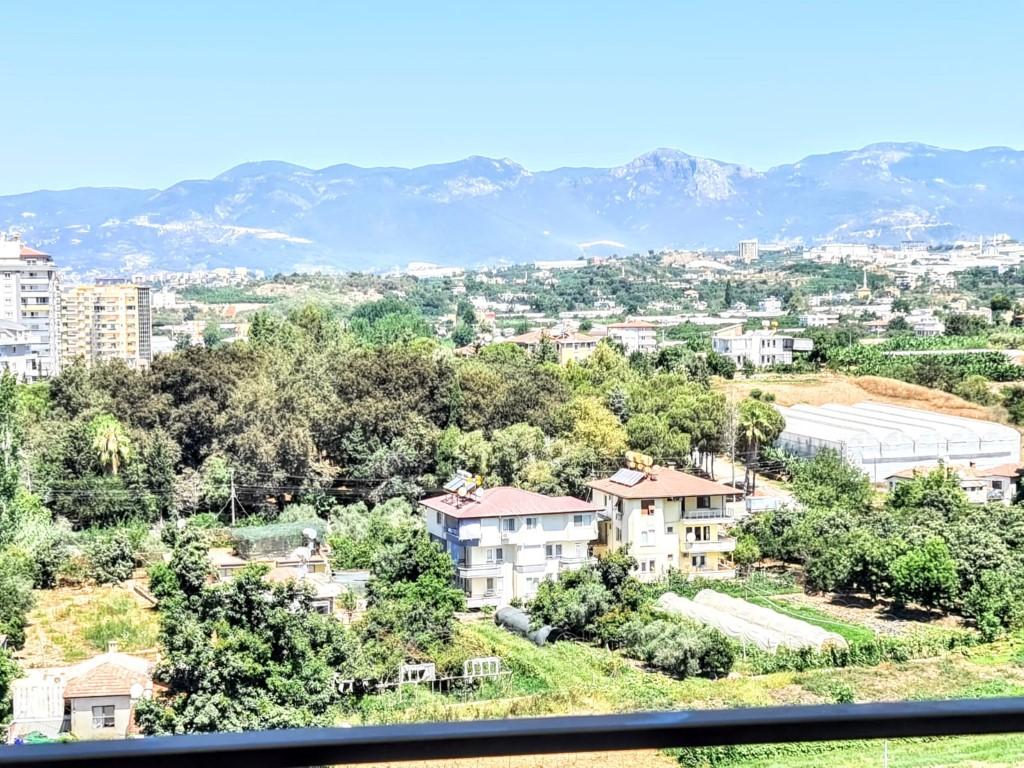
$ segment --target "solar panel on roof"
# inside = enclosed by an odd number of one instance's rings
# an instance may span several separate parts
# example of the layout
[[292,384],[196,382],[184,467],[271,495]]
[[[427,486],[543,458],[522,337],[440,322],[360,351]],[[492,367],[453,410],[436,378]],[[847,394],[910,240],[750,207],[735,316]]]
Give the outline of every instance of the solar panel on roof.
[[609,480],[618,484],[630,487],[634,486],[644,479],[645,475],[643,472],[627,469],[619,469]]
[[[472,475],[460,469],[443,487],[444,490],[450,493],[456,492],[461,488],[465,486],[472,481]],[[473,485],[475,488],[475,481]],[[471,488],[466,490],[473,490]]]

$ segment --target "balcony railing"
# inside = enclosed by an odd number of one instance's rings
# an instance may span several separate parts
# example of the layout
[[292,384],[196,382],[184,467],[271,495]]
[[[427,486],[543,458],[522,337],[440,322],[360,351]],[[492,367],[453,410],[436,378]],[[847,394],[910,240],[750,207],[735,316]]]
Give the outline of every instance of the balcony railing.
[[734,550],[736,545],[736,539],[732,537],[726,537],[722,536],[716,540],[704,541],[683,541],[682,546],[683,550],[687,552],[698,553],[723,552],[730,552]]
[[732,520],[732,515],[728,510],[713,508],[698,508],[683,511],[682,518],[687,520],[698,519]]
[[187,765],[191,768],[283,768],[303,766],[561,753],[695,747],[1015,733],[1024,730],[1024,698],[993,699],[677,711],[612,715],[431,723],[350,728],[307,729],[173,736],[156,738],[0,747],[0,768],[39,766],[102,766],[108,768],[168,768]]

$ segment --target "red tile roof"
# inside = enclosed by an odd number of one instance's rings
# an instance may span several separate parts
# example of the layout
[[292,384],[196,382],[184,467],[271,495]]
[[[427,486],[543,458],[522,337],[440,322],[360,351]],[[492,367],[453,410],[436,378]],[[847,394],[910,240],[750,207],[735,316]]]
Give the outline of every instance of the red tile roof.
[[733,496],[739,493],[737,489],[692,475],[678,470],[664,467],[654,467],[646,478],[631,487],[615,482],[608,478],[588,482],[589,487],[620,498],[631,499],[641,499],[724,495]]
[[577,498],[568,496],[553,497],[513,487],[502,486],[483,490],[472,497],[460,500],[460,505],[456,506],[457,497],[450,494],[423,499],[420,503],[424,506],[459,519],[467,519],[530,515],[541,515],[571,513],[597,513],[601,508]]
[[70,680],[64,690],[64,699],[74,698],[129,695],[133,685],[137,684],[144,687],[150,682],[150,675],[134,671],[111,662],[104,663]]
[[22,244],[20,247],[20,256],[25,257],[47,257],[50,255],[26,245]]

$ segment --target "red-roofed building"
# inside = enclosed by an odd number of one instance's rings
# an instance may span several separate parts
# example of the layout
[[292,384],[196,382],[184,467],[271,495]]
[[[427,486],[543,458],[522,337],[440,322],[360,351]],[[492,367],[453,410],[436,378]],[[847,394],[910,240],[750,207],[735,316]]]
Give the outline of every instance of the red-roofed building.
[[739,493],[733,488],[671,468],[654,466],[645,471],[621,469],[610,477],[589,482],[594,503],[605,511],[599,527],[599,546],[614,551],[629,544],[631,554],[638,560],[637,576],[644,580],[655,580],[671,570],[708,578],[733,578],[736,572],[730,554],[735,548],[736,540],[725,533],[734,520],[728,503]]
[[29,669],[12,684],[13,717],[7,736],[11,743],[34,731],[53,738],[65,733],[81,740],[121,739],[133,733],[133,711],[139,698],[153,694],[152,664],[149,660],[118,652],[114,643],[107,652],[69,667]]
[[528,599],[532,597],[543,579],[556,576],[561,570],[578,568],[590,559],[590,544],[597,539],[598,507],[574,497],[552,497],[512,487],[497,487],[466,492],[461,497],[457,491],[421,500],[420,507],[431,537],[442,544],[457,566],[457,581],[465,592],[469,607],[506,606],[513,598]]

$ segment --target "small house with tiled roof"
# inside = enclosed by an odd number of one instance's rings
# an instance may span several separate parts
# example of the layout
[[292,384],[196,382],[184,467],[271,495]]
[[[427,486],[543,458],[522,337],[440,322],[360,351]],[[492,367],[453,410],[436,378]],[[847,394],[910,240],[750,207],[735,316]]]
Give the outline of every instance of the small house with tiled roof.
[[139,699],[153,694],[152,663],[146,659],[118,652],[116,644],[111,643],[108,652],[68,667],[30,669],[12,684],[13,719],[8,731],[8,742],[13,743],[29,733],[36,732],[52,738],[66,733],[80,740],[122,739],[134,734],[134,710]]

